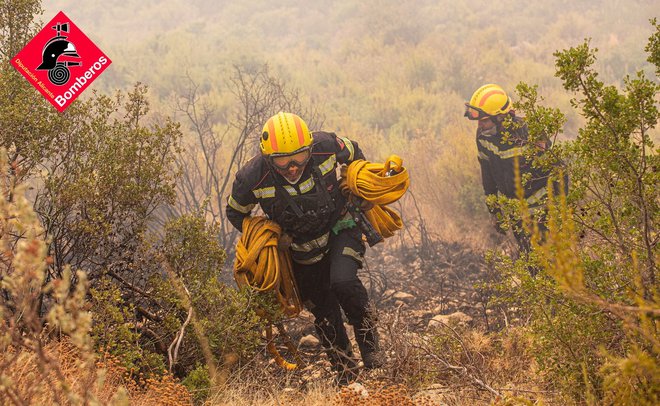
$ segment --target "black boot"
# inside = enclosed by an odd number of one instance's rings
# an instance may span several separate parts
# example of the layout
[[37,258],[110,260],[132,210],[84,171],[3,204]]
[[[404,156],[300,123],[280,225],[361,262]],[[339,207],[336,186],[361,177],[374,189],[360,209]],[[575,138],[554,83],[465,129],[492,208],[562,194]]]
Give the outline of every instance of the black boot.
[[351,324],[354,328],[355,336],[365,368],[370,369],[382,367],[384,363],[384,356],[380,350],[379,345],[378,334],[375,325],[376,319],[374,309],[370,305],[366,289],[360,280],[356,277],[355,279],[339,283],[333,284],[333,290]]
[[358,368],[350,347],[343,350],[341,349],[335,348],[327,350],[327,353],[332,366],[332,370],[337,373],[335,380],[336,384],[340,386],[346,386],[358,378]]
[[357,378],[357,365],[353,356],[351,345],[349,340],[341,318],[341,313],[337,310],[339,317],[335,317],[332,323],[326,319],[316,320],[315,327],[322,345],[325,349],[331,364],[331,369],[337,373],[335,380],[336,384],[344,387]]
[[355,326],[355,338],[358,345],[365,369],[373,369],[383,367],[385,362],[384,355],[380,349],[378,332],[371,316],[371,314],[363,319],[359,326]]

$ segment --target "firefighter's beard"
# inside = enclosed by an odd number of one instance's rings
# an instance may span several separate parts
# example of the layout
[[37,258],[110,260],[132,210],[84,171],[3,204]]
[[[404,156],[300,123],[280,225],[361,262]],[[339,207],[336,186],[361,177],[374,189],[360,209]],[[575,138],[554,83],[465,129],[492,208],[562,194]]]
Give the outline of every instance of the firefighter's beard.
[[291,167],[290,169],[284,170],[277,169],[278,174],[285,178],[286,181],[291,184],[294,185],[299,181],[303,174],[305,168]]
[[478,121],[478,128],[483,131],[488,130],[496,126],[495,122],[490,118],[485,118]]
[[487,119],[483,119],[479,121],[478,127],[478,131],[481,136],[490,137],[496,135],[498,131],[496,123],[492,119],[488,118]]

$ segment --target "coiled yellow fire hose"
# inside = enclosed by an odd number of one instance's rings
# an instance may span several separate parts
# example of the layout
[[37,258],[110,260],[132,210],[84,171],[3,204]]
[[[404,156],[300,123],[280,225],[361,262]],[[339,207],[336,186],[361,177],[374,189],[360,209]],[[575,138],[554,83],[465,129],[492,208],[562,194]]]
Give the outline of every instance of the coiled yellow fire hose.
[[396,155],[392,155],[383,163],[373,163],[362,160],[357,160],[351,163],[346,170],[345,179],[342,183],[342,191],[345,195],[349,192],[375,205],[372,209],[365,212],[366,217],[377,231],[385,238],[391,237],[394,232],[404,227],[400,216],[395,210],[385,206],[399,200],[407,190],[410,183],[408,171],[403,165],[403,159]]
[[[239,288],[249,287],[259,292],[273,291],[279,303],[284,314],[289,317],[297,316],[303,308],[293,274],[290,254],[288,250],[282,251],[278,249],[278,243],[281,233],[280,225],[263,217],[246,217],[243,221],[243,232],[236,248],[236,259],[234,269],[234,277]],[[288,370],[293,370],[297,368],[297,364],[287,362],[277,351],[273,338],[273,321],[266,329],[267,349],[278,365]],[[285,345],[296,359],[297,363],[301,363],[296,349],[281,323],[276,323],[280,335],[284,337]],[[256,313],[262,317],[266,317],[266,312],[262,309]]]

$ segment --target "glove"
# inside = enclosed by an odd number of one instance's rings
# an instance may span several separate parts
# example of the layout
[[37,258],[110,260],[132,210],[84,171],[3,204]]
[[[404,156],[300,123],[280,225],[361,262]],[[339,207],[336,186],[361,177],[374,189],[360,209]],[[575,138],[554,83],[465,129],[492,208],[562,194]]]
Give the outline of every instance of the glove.
[[374,207],[374,204],[364,199],[352,194],[349,194],[348,199],[350,203],[357,207],[363,212],[370,210]]
[[339,169],[340,169],[340,177],[344,179],[346,179],[347,175],[347,172],[348,166],[344,164],[345,165],[341,165]]
[[348,189],[347,184],[347,165],[343,165],[338,169],[340,169],[340,173],[339,186],[341,191]]
[[278,240],[278,249],[282,251],[284,251],[288,250],[291,245],[292,241],[292,237],[285,233],[283,233]]

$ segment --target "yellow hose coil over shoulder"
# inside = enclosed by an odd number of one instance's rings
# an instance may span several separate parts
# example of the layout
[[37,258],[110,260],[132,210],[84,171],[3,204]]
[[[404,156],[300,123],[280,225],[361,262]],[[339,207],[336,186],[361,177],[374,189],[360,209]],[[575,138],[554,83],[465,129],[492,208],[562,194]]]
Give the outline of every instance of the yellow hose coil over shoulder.
[[400,215],[394,210],[385,206],[400,199],[408,189],[410,183],[408,171],[403,165],[403,161],[398,155],[391,155],[383,164],[370,162],[362,160],[356,160],[349,165],[346,171],[345,180],[342,184],[342,191],[345,195],[349,192],[374,204],[373,208],[365,213],[368,219],[377,231],[385,238],[391,237],[395,232],[403,227]]
[[[278,241],[281,234],[281,229],[279,225],[263,217],[246,217],[243,222],[243,233],[236,247],[236,259],[234,269],[234,277],[239,288],[250,288],[259,292],[273,291],[285,315],[289,317],[297,316],[302,309],[302,305],[292,270],[291,258],[288,250],[282,252],[278,248]],[[277,364],[288,370],[297,369],[297,364],[286,362],[276,349],[273,339],[272,322],[266,329],[268,351],[273,355]],[[281,324],[277,324],[280,335],[284,336],[286,346],[298,360],[296,349]],[[258,313],[265,314],[264,310]]]

